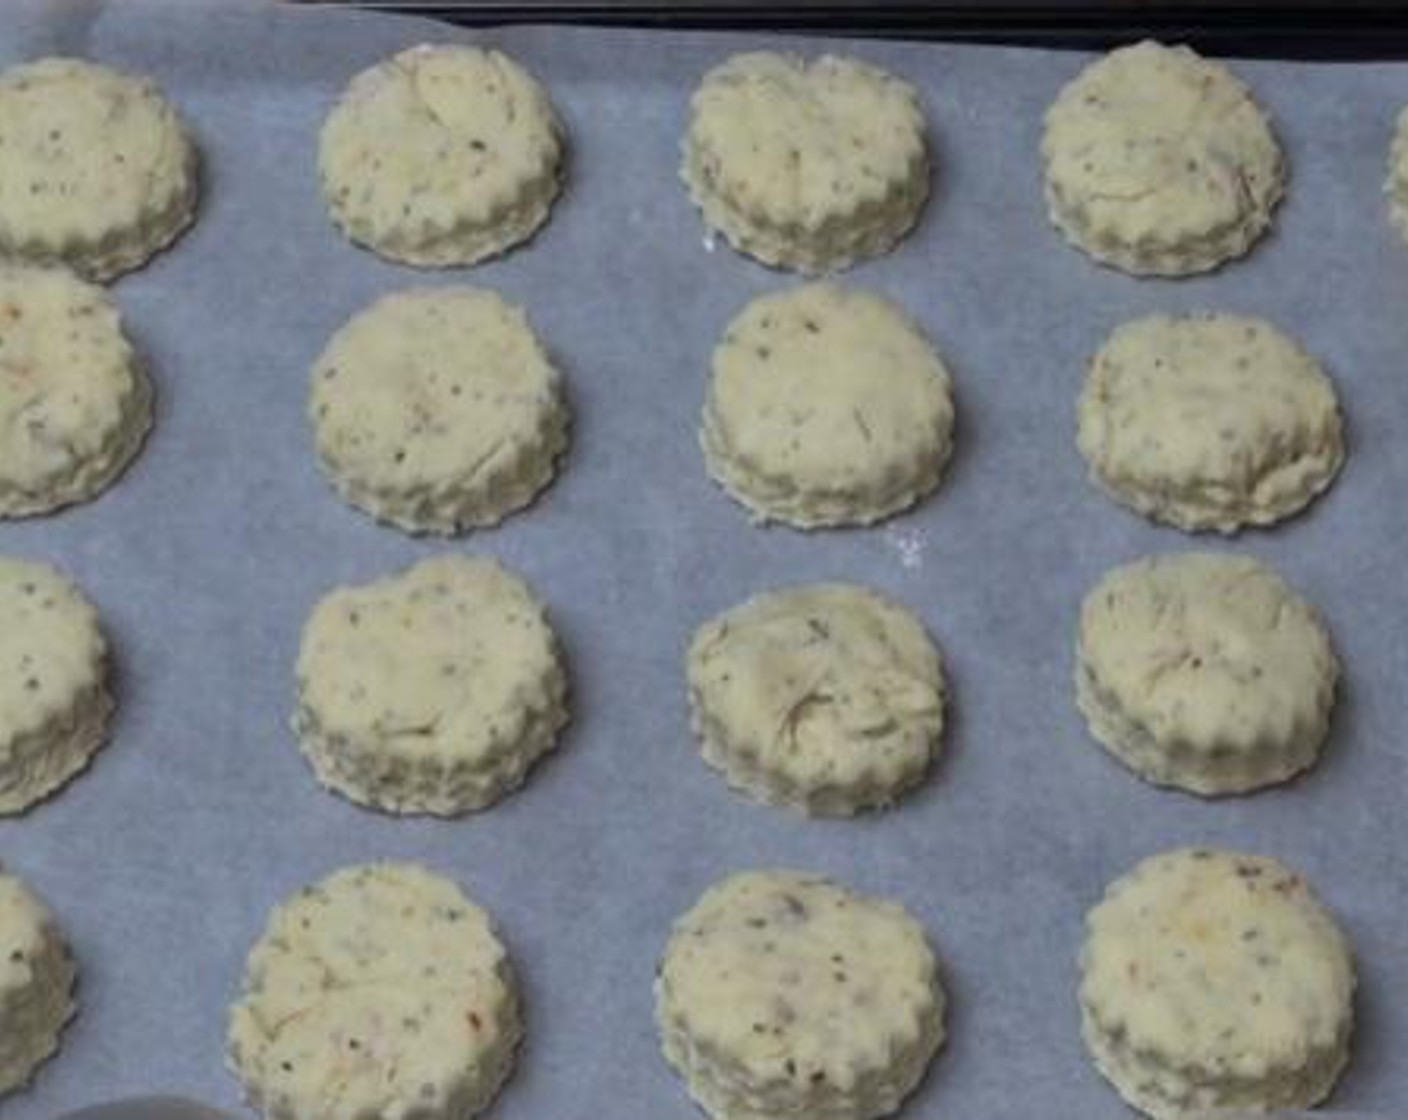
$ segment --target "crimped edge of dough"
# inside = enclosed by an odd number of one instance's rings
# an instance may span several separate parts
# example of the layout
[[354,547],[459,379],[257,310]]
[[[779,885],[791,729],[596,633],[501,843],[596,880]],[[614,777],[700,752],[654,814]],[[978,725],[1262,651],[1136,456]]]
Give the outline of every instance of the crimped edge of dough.
[[0,1040],[0,1095],[27,1084],[41,1066],[57,1052],[62,1031],[77,1009],[71,993],[78,973],[71,950],[50,918],[44,925],[40,953],[29,955],[30,982],[23,987],[0,991],[0,1021],[5,1024],[4,1038]]
[[105,685],[106,661],[104,657],[96,669],[94,683],[76,695],[68,707],[52,716],[37,728],[0,744],[0,815],[18,815],[47,798],[84,770],[107,740],[110,718],[115,708],[115,700]]
[[472,529],[488,528],[499,524],[508,516],[526,508],[555,481],[559,462],[568,449],[570,417],[559,387],[553,394],[552,407],[540,415],[537,430],[517,447],[517,454],[486,476],[465,482],[452,478],[435,487],[400,491],[376,485],[373,480],[355,478],[330,462],[318,446],[319,463],[335,491],[346,503],[380,521],[412,534],[455,536]]
[[122,419],[112,432],[110,440],[101,451],[77,463],[72,471],[42,492],[24,491],[8,486],[0,478],[0,518],[21,518],[44,514],[95,499],[116,482],[136,458],[153,426],[153,405],[154,393],[150,379],[137,361],[133,358],[128,365],[133,381],[133,389],[126,402]]
[[953,449],[951,430],[932,457],[918,456],[909,471],[901,473],[888,490],[878,494],[861,491],[800,490],[789,482],[750,470],[748,464],[734,455],[723,424],[719,421],[711,399],[706,405],[699,435],[708,473],[736,501],[747,509],[754,523],[781,521],[801,530],[872,525],[908,509],[938,489]]
[[1086,720],[1090,733],[1113,757],[1138,776],[1154,785],[1176,788],[1204,797],[1244,794],[1287,781],[1315,765],[1327,737],[1334,690],[1332,682],[1318,720],[1298,728],[1286,742],[1264,739],[1251,750],[1219,741],[1196,743],[1181,739],[1173,744],[1161,744],[1149,728],[1132,718],[1112,692],[1102,686],[1082,652],[1078,651],[1075,677],[1077,706]]
[[1388,174],[1383,188],[1388,200],[1388,215],[1391,223],[1403,239],[1408,243],[1408,106],[1398,116],[1390,148]]
[[1206,1070],[1177,1064],[1164,1055],[1131,1048],[1119,1029],[1102,1023],[1096,1011],[1081,997],[1081,1034],[1095,1067],[1129,1106],[1157,1120],[1181,1120],[1197,1109],[1248,1109],[1311,1108],[1328,1097],[1349,1060],[1352,1022],[1347,1018],[1332,1046],[1315,1050],[1300,1068],[1267,1069],[1262,1077],[1209,1077]]
[[514,739],[499,741],[490,756],[474,762],[427,754],[415,748],[398,748],[395,742],[366,736],[355,739],[326,731],[315,709],[307,703],[301,683],[292,725],[302,752],[322,786],[363,807],[400,815],[423,814],[446,817],[487,809],[522,785],[536,761],[556,748],[560,731],[568,724],[567,683],[560,656],[555,656],[551,668],[539,684],[520,690],[520,695],[536,694],[536,702],[525,704],[523,721]]

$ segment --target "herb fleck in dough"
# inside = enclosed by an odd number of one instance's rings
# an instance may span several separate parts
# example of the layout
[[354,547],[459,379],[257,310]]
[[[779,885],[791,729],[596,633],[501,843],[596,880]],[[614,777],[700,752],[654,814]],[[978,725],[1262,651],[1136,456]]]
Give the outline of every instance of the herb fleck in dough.
[[730,325],[713,355],[713,374],[699,434],[710,474],[760,521],[779,520],[799,528],[871,524],[910,507],[936,488],[951,452],[954,414],[949,373],[927,339],[904,312],[883,298],[858,289],[816,283],[756,298]]
[[1270,525],[1301,510],[1332,483],[1345,457],[1342,424],[1334,386],[1315,359],[1273,325],[1255,317],[1218,313],[1146,316],[1118,327],[1092,360],[1079,405],[1078,444],[1093,477],[1114,499],[1157,521],[1189,531],[1214,530],[1230,534],[1244,527]]
[[320,463],[344,500],[406,531],[449,535],[494,524],[526,505],[550,482],[567,441],[568,416],[559,375],[528,325],[524,312],[490,291],[469,287],[409,290],[381,298],[338,331],[314,366],[309,409]]
[[1210,1109],[1265,1110],[1308,1108],[1326,1098],[1348,1060],[1355,980],[1348,942],[1302,877],[1274,859],[1228,851],[1183,848],[1150,857],[1112,885],[1087,918],[1087,939],[1081,954],[1079,998],[1084,1039],[1096,1066],[1131,1106],[1158,1120],[1173,1120]]
[[152,388],[122,331],[119,312],[105,292],[62,269],[0,264],[0,518],[40,514],[95,497],[116,479],[139,451],[152,422]]
[[1254,558],[1224,554],[1183,553],[1152,557],[1114,569],[1087,595],[1082,608],[1077,653],[1077,700],[1093,735],[1117,758],[1147,780],[1207,796],[1247,792],[1286,780],[1314,764],[1327,735],[1339,666],[1319,614],[1266,565]]
[[945,1000],[934,955],[920,926],[899,904],[858,894],[821,878],[790,870],[737,873],[715,885],[675,925],[655,981],[656,1018],[666,1059],[685,1080],[689,1093],[714,1120],[768,1120],[793,1116],[827,1120],[864,1120],[894,1112],[919,1082],[943,1041]]
[[138,267],[177,238],[194,220],[198,191],[196,151],[173,108],[150,81],[78,59],[48,58],[12,67],[0,74],[0,255],[40,263],[63,263],[92,280],[105,281]]
[[269,1120],[467,1120],[489,1106],[511,1071],[523,1031],[515,981],[505,949],[493,932],[488,916],[452,882],[415,864],[382,863],[347,867],[298,892],[272,913],[265,933],[249,954],[242,998],[231,1011],[228,1041],[230,1062],[252,1104]]
[[48,908],[13,874],[0,869],[0,1095],[26,1084],[38,1067],[58,1050],[60,1032],[75,1011],[72,991],[77,973],[71,951]]
[[1045,168],[1046,197],[1051,219],[1066,238],[1097,261],[1136,275],[1182,276],[1207,271],[1244,254],[1270,226],[1273,209],[1283,194],[1286,176],[1283,154],[1265,115],[1245,85],[1220,64],[1202,58],[1187,47],[1169,47],[1148,41],[1112,52],[1093,63],[1064,88],[1047,113],[1041,150]]
[[687,667],[692,718],[706,761],[723,772],[730,784],[762,802],[789,806],[814,815],[844,815],[888,805],[923,779],[939,747],[945,690],[939,654],[920,623],[904,609],[864,587],[822,583],[760,595],[706,623],[692,640]]
[[562,130],[545,90],[522,66],[498,51],[455,45],[419,45],[356,75],[322,127],[319,159],[323,194],[333,221],[350,239],[395,262],[424,267],[471,265],[504,252],[529,238],[546,220],[560,189],[565,166]]
[[107,649],[94,607],[75,585],[46,564],[0,556],[0,814],[18,814],[46,797],[84,769],[105,741],[114,702],[108,688]]
[[556,641],[541,605],[522,581],[489,558],[449,555],[424,561],[400,573],[363,586],[339,588],[319,602],[305,628],[297,668],[298,698],[293,727],[320,783],[360,804],[390,812],[453,815],[488,807],[523,782],[532,763],[555,746],[557,734],[567,721],[566,682]]
[[913,86],[879,69],[852,59],[825,54],[811,62],[792,55],[758,51],[737,54],[707,74],[692,100],[692,117],[683,146],[682,178],[708,225],[721,232],[735,249],[768,264],[811,274],[844,269],[856,261],[887,253],[914,225],[928,195],[930,174],[923,113]]

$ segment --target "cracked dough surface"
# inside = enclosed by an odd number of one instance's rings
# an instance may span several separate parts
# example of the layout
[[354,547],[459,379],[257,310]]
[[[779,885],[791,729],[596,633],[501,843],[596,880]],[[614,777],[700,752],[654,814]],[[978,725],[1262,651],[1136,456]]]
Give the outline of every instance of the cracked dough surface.
[[904,311],[884,298],[856,288],[816,283],[758,297],[733,320],[714,353],[712,377],[699,435],[710,474],[759,521],[778,520],[799,528],[871,524],[908,508],[936,488],[951,452],[954,414],[949,373],[929,341]]
[[1199,1109],[1309,1108],[1327,1096],[1348,1060],[1355,979],[1347,940],[1301,876],[1272,858],[1216,849],[1180,849],[1151,856],[1113,884],[1087,918],[1087,938],[1081,954],[1079,997],[1084,1037],[1097,1067],[1131,1106],[1158,1120],[1175,1120]]
[[687,666],[693,725],[700,736],[705,760],[723,772],[730,784],[762,802],[791,806],[816,815],[843,815],[887,805],[923,779],[940,746],[945,688],[939,654],[915,616],[878,594],[856,585],[818,584],[760,595],[704,624],[692,641]]
[[920,925],[898,904],[860,894],[816,876],[786,869],[738,873],[714,885],[676,922],[656,980],[656,1017],[666,1058],[685,1079],[689,1093],[714,1120],[776,1120],[781,1117],[805,1117],[811,1120],[865,1120],[893,1112],[917,1085],[943,1040],[945,999],[932,950]]
[[247,962],[242,998],[231,1010],[228,1038],[229,1058],[251,1104],[270,1120],[464,1120],[486,1109],[511,1071],[522,1028],[515,982],[505,949],[492,930],[488,916],[452,882],[414,863],[381,863],[347,867],[298,892],[275,910]]
[[358,803],[391,812],[451,815],[487,807],[523,782],[532,763],[554,747],[559,729],[567,722],[566,683],[556,640],[541,604],[523,581],[489,558],[445,554],[368,584],[337,589],[319,602],[305,626],[297,667],[298,698],[293,726],[320,783]]
[[1078,444],[1094,479],[1118,501],[1151,518],[1190,531],[1234,532],[1245,526],[1267,526],[1300,511],[1331,484],[1345,457],[1343,429],[1335,387],[1314,357],[1270,322],[1247,315],[1204,312],[1142,317],[1118,327],[1093,358],[1079,404]]
[[928,196],[930,171],[923,114],[915,88],[892,74],[854,59],[826,54],[810,61],[791,54],[757,51],[737,54],[709,72],[692,98],[692,117],[683,145],[682,177],[708,225],[722,233],[735,249],[771,265],[812,273],[834,271],[886,252],[914,225]]
[[313,369],[309,408],[320,463],[340,495],[349,503],[405,531],[450,535],[499,523],[507,514],[526,507],[550,482],[567,441],[568,416],[560,378],[521,310],[487,289],[459,286],[408,290],[385,296],[352,318],[332,338]]
[[1201,57],[1189,48],[1147,41],[1114,51],[1087,66],[1060,94],[1047,113],[1041,148],[1049,217],[1066,239],[1098,261],[1136,275],[1182,276],[1207,271],[1246,252],[1269,228],[1274,207],[1283,195],[1286,173],[1282,151],[1266,117],[1246,86],[1221,64]]
[[545,90],[522,66],[501,52],[460,45],[419,45],[357,74],[325,121],[320,138],[319,164],[324,198],[333,221],[350,239],[393,261],[427,268],[473,264],[502,253],[528,239],[545,221],[561,187],[565,160],[562,128]]

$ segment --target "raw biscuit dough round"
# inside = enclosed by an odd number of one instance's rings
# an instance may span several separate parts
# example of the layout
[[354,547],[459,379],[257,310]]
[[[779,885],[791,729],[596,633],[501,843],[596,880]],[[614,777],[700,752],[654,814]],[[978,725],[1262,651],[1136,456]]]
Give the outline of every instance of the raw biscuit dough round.
[[792,807],[809,814],[841,816],[889,805],[924,778],[940,746],[945,688],[940,655],[919,621],[904,608],[863,587],[841,584],[815,584],[757,596],[701,626],[688,650],[687,671],[692,718],[706,762],[722,771],[731,785],[761,802]]
[[354,317],[335,334],[314,367],[309,409],[320,464],[341,496],[349,503],[408,532],[448,535],[497,524],[508,514],[527,506],[550,482],[567,443],[568,414],[559,376],[521,311],[490,290],[459,286],[404,291],[384,297]]
[[722,233],[734,248],[770,265],[811,273],[834,271],[889,251],[915,224],[928,196],[930,171],[924,116],[914,87],[878,68],[850,58],[827,55],[808,61],[795,55],[758,51],[737,54],[708,73],[693,97],[691,121],[683,144],[682,178],[708,226]]
[[1084,598],[1077,647],[1076,696],[1092,734],[1110,753],[1146,780],[1207,796],[1247,792],[1288,779],[1314,764],[1327,735],[1339,668],[1326,628],[1315,609],[1260,560],[1229,554],[1185,553],[1150,557],[1114,569]]
[[85,768],[106,740],[114,702],[108,687],[108,655],[94,606],[72,582],[44,563],[0,556],[0,814],[18,814],[48,796]]
[[466,1120],[488,1107],[511,1071],[523,1030],[516,984],[508,957],[486,914],[452,882],[413,863],[382,863],[346,867],[297,893],[272,913],[265,933],[249,954],[242,997],[231,1011],[228,1036],[229,1059],[250,1103],[269,1120],[363,1120],[367,1117]]
[[327,118],[321,132],[319,162],[323,194],[332,220],[347,237],[390,260],[421,267],[471,266],[528,240],[545,221],[562,185],[565,161],[563,131],[545,89],[521,66],[501,52],[460,45],[420,45],[403,51],[355,76]]
[[104,290],[83,281],[64,269],[0,263],[0,517],[21,517],[44,513],[96,497],[118,477],[137,454],[152,424],[152,392],[150,383],[123,332],[119,312]]
[[0,244],[0,255],[40,263],[63,263],[92,280],[105,281],[143,265],[155,253],[171,244],[194,220],[198,193],[197,154],[176,111],[151,81],[79,59],[47,58],[12,67],[0,74]]
[[1408,241],[1408,106],[1398,116],[1389,155],[1388,175],[1384,187],[1388,200],[1388,211],[1391,222],[1404,239]]
[[524,582],[487,557],[444,555],[368,584],[337,589],[317,604],[305,627],[297,667],[297,705],[293,723],[303,751],[321,784],[361,805],[395,813],[426,813],[445,816],[486,808],[520,785],[534,762],[554,747],[558,733],[567,721],[566,682],[557,643],[543,608]]
[[36,1069],[58,1050],[60,1033],[75,1011],[72,993],[77,971],[70,949],[48,907],[11,872],[0,870],[0,1095],[26,1084]]
[[1286,172],[1282,151],[1266,116],[1245,85],[1221,64],[1201,57],[1190,49],[1147,41],[1114,51],[1091,64],[1064,88],[1046,114],[1042,144],[1046,197],[1051,219],[1067,240],[1099,262],[1135,275],[1183,276],[1207,271],[1244,254],[1270,226],[1272,214],[1284,191]]
[[1204,312],[1178,315],[1156,314],[1136,319],[1117,328],[1092,360],[1078,408],[1078,443],[1093,478],[1117,501],[1157,521],[1189,531],[1214,530],[1229,534],[1247,526],[1267,526],[1300,511],[1332,483],[1345,457],[1342,422],[1334,386],[1315,358],[1272,324],[1251,316]]
[[876,294],[826,283],[815,283],[756,298],[730,325],[713,355],[713,373],[699,436],[710,474],[759,521],[780,520],[801,529],[874,523],[909,507],[936,488],[951,453],[954,415],[949,372],[923,333],[899,307]]
[[1348,944],[1333,919],[1301,877],[1274,859],[1222,850],[1180,849],[1151,856],[1109,887],[1102,902],[1087,916],[1087,938],[1080,957],[1079,999],[1084,1040],[1097,1067],[1131,1106],[1158,1120],[1176,1120],[1204,1109],[1270,1110],[1308,1108],[1327,1097],[1349,1057],[1355,977]]
[[825,1120],[866,1120],[893,1112],[917,1085],[943,1041],[945,999],[935,957],[919,924],[897,903],[861,895],[816,876],[784,870],[738,873],[714,885],[675,925],[656,979],[656,1018],[666,1059],[684,1079],[689,1093],[714,1120],[767,1120],[794,1116]]

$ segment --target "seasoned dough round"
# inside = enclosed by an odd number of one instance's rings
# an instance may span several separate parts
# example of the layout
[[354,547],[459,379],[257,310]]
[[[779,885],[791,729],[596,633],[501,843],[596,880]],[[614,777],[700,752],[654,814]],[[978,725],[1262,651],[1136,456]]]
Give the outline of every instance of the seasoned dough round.
[[1077,653],[1077,702],[1094,736],[1119,760],[1150,782],[1177,787],[1206,796],[1246,792],[1286,780],[1314,763],[1326,737],[1339,669],[1327,632],[1317,612],[1266,565],[1254,558],[1227,554],[1182,553],[1151,557],[1114,569],[1087,595],[1082,608]]
[[567,441],[568,414],[557,373],[520,310],[489,290],[456,287],[405,291],[384,297],[339,329],[315,365],[309,409],[320,462],[343,499],[376,517],[408,531],[450,535],[493,524],[526,505],[550,482]]
[[545,221],[562,184],[564,157],[562,130],[546,91],[525,69],[501,52],[458,45],[423,45],[409,48],[355,76],[322,127],[319,159],[323,194],[333,221],[350,239],[393,261],[423,267],[470,265],[499,254],[528,239]]
[[1333,384],[1313,357],[1269,322],[1248,316],[1206,312],[1180,315],[1153,314],[1119,326],[1093,358],[1080,401],[1078,442],[1093,477],[1114,499],[1153,519],[1190,531],[1213,530],[1228,534],[1248,525],[1266,526],[1296,513],[1330,485],[1344,460],[1342,422]]
[[1327,1096],[1348,1059],[1355,980],[1348,944],[1331,917],[1301,877],[1274,859],[1228,851],[1183,848],[1148,858],[1108,888],[1103,901],[1088,914],[1079,990],[1083,1035],[1096,1066],[1130,1105],[1158,1120],[1176,1120],[1196,1110],[1221,1108],[1257,1111],[1311,1107]]
[[1398,118],[1389,154],[1388,176],[1384,186],[1388,201],[1388,211],[1391,222],[1404,239],[1408,241],[1408,107],[1404,107]]
[[381,863],[347,867],[297,893],[273,912],[266,931],[249,955],[242,998],[231,1010],[228,1038],[229,1060],[251,1104],[268,1120],[466,1120],[488,1107],[513,1068],[515,1050],[523,1032],[515,981],[507,955],[485,914],[454,883],[413,863]]
[[71,951],[48,908],[13,874],[0,869],[0,1093],[6,1093],[28,1082],[34,1070],[58,1050],[60,1031],[75,1011],[72,995],[76,970]]
[[0,76],[0,254],[40,263],[64,263],[93,280],[105,281],[138,267],[177,238],[194,220],[198,191],[196,151],[174,109],[151,81],[79,59],[48,58],[12,67]]
[[714,1120],[774,1120],[779,1117],[806,1117],[810,1120],[866,1120],[893,1112],[917,1085],[942,1042],[945,999],[933,953],[919,924],[897,903],[860,895],[816,876],[784,870],[737,873],[712,887],[675,925],[656,979],[656,1018],[666,1058],[684,1078],[690,1094]]
[[47,796],[84,769],[105,741],[114,702],[108,688],[108,652],[93,605],[74,584],[46,564],[0,556],[0,814],[18,814]]
[[19,517],[43,513],[95,497],[117,478],[138,452],[152,423],[152,388],[121,328],[120,313],[103,290],[78,279],[66,270],[0,264],[0,517]]
[[554,746],[558,732],[567,721],[566,682],[556,641],[541,604],[523,582],[490,558],[442,555],[370,584],[336,589],[318,604],[305,627],[297,667],[297,709],[292,723],[320,783],[360,804],[395,813],[457,814],[489,806],[522,783],[531,765]]
[[1265,115],[1246,86],[1220,64],[1202,58],[1186,46],[1169,47],[1148,41],[1112,52],[1085,68],[1062,92],[1046,114],[1042,147],[1046,194],[1051,220],[1068,240],[1097,261],[1136,275],[1182,276],[1207,271],[1244,254],[1269,227],[1273,210],[1284,190],[1286,172],[1282,152]]
[[757,298],[731,323],[713,356],[713,374],[700,433],[709,473],[760,521],[775,519],[803,528],[874,523],[906,508],[936,488],[952,448],[953,409],[949,373],[927,339],[902,310],[882,297],[857,289],[820,282]]
[[940,655],[917,619],[896,604],[865,588],[842,584],[816,584],[758,596],[706,623],[696,634],[688,654],[687,671],[693,725],[701,740],[705,760],[722,771],[730,784],[762,802],[789,806],[815,815],[849,815],[863,809],[885,807],[923,779],[939,747],[945,690]]
[[682,178],[708,225],[723,234],[734,248],[765,263],[809,273],[834,271],[886,252],[914,225],[928,195],[930,173],[923,113],[914,87],[885,71],[850,58],[824,55],[810,62],[794,55],[757,51],[735,55],[708,73],[692,99],[692,118],[683,145]]

